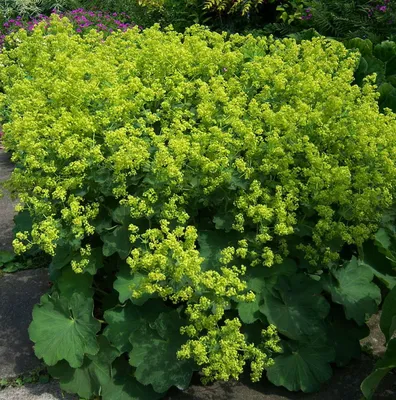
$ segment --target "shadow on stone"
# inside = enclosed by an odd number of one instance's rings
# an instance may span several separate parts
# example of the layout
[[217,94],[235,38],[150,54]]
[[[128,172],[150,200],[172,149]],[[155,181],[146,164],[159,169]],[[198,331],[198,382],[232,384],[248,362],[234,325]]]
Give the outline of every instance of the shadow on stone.
[[27,385],[22,387],[12,388],[8,388],[0,392],[0,400],[67,400],[77,400],[77,397],[62,393],[57,382],[52,382],[48,384],[37,384]]
[[32,310],[34,305],[39,302],[40,296],[48,291],[49,287],[48,274],[46,269],[22,271],[12,274],[7,274],[0,279],[0,358],[0,378],[14,377],[28,372],[41,365],[40,361],[35,357],[32,346],[33,345],[28,336],[28,327],[32,318]]
[[[361,360],[356,360],[346,367],[342,368],[334,368],[334,374],[331,380],[317,393],[308,394],[300,392],[290,392],[283,388],[275,386],[264,380],[257,384],[253,384],[245,380],[238,382],[218,382],[204,387],[197,382],[184,392],[173,390],[168,394],[165,400],[361,400],[363,396],[360,390],[360,385],[366,376],[371,373],[375,362],[370,356],[363,355]],[[396,399],[396,382],[394,374],[390,374],[383,382],[373,400],[392,400]]]

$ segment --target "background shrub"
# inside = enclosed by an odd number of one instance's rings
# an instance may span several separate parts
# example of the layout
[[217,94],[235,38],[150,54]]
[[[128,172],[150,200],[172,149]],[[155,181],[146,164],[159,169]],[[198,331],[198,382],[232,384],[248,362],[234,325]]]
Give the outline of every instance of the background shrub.
[[[81,8],[63,12],[52,12],[53,14],[57,14],[60,18],[64,17],[69,18],[76,32],[84,35],[92,29],[103,32],[105,36],[116,30],[124,31],[131,28],[136,25],[131,21],[131,17],[124,12],[119,14],[115,13],[109,13],[101,11],[89,11]],[[9,19],[3,24],[3,34],[0,35],[0,47],[4,46],[6,37],[22,28],[31,33],[36,25],[43,21],[46,21],[46,29],[49,25],[49,16],[40,14],[35,17],[29,19],[25,19],[21,16]]]
[[43,359],[65,390],[86,397],[101,394],[105,400],[141,393],[141,398],[158,398],[172,386],[187,388],[194,371],[201,370],[205,380],[236,378],[250,364],[252,381],[259,380],[264,369],[271,382],[293,390],[314,391],[331,376],[331,364],[344,365],[360,354],[359,340],[367,334],[366,317],[376,312],[382,294],[373,280],[376,266],[360,259],[362,244],[374,234],[395,197],[395,115],[379,113],[375,88],[368,82],[362,89],[352,84],[359,57],[338,42],[317,38],[297,44],[294,40],[220,35],[195,25],[183,35],[170,30],[162,32],[156,27],[141,32],[136,28],[108,35],[92,30],[82,38],[68,21],[53,15],[49,27],[44,20],[30,34],[22,29],[8,38],[9,47],[0,55],[1,105],[5,144],[17,165],[8,186],[21,200],[20,209],[31,228],[18,233],[13,247],[20,253],[36,245],[53,257],[49,271],[54,286],[35,308],[30,333],[37,356]]

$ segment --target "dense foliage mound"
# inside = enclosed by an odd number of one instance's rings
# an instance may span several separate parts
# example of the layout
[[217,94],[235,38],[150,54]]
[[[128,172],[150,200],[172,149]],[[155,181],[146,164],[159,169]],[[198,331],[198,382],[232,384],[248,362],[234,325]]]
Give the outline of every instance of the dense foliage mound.
[[81,38],[67,19],[53,16],[49,28],[44,21],[29,35],[24,29],[8,37],[8,48],[0,56],[1,109],[5,145],[17,166],[8,185],[21,199],[15,250],[20,253],[36,245],[53,257],[49,270],[54,286],[35,308],[30,333],[38,357],[42,358],[64,389],[84,397],[101,394],[104,399],[154,399],[171,387],[186,388],[194,371],[200,370],[206,380],[237,378],[249,364],[252,380],[258,381],[266,368],[268,379],[291,390],[313,391],[331,376],[331,363],[342,365],[360,354],[359,339],[367,335],[366,316],[375,312],[381,299],[379,287],[373,282],[373,267],[355,257],[365,240],[371,237],[394,198],[396,172],[395,115],[379,113],[375,88],[368,82],[362,89],[352,84],[359,57],[339,43],[319,38],[297,44],[294,40],[220,35],[195,25],[183,35],[170,30],[162,32],[156,27],[140,32],[138,28],[105,36],[93,30]]

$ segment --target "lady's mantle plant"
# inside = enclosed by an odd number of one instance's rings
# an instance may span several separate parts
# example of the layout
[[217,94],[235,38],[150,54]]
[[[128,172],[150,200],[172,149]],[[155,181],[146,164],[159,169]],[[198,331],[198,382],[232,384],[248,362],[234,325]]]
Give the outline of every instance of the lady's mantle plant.
[[358,59],[340,44],[320,38],[297,45],[294,40],[220,35],[195,25],[183,35],[171,31],[161,32],[156,27],[140,32],[137,28],[105,36],[92,30],[84,37],[77,35],[68,21],[52,15],[49,28],[44,21],[29,34],[22,30],[8,38],[10,47],[0,56],[4,142],[17,165],[8,186],[21,198],[19,223],[22,228],[14,242],[15,251],[22,252],[36,244],[53,257],[49,272],[55,285],[34,310],[30,334],[37,356],[42,358],[64,389],[84,397],[100,395],[105,399],[154,399],[172,387],[187,388],[193,372],[201,369],[205,381],[237,378],[249,364],[252,380],[258,381],[266,368],[269,380],[292,390],[312,391],[331,376],[330,363],[344,364],[360,354],[359,339],[366,334],[365,316],[376,311],[381,291],[372,281],[373,271],[353,258],[357,248],[374,233],[383,212],[394,201],[396,120],[393,114],[379,114],[374,87],[367,83],[362,89],[351,84]]

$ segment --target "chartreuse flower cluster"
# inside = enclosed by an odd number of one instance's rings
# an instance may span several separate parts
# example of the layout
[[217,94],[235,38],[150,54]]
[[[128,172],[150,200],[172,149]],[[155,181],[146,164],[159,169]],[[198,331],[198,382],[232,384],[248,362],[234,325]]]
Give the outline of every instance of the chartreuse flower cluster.
[[[339,43],[319,38],[298,44],[293,40],[217,34],[195,25],[182,35],[168,29],[165,33],[154,27],[140,32],[138,28],[105,36],[92,30],[84,38],[75,33],[69,20],[53,15],[49,27],[40,23],[29,36],[23,29],[7,38],[14,44],[0,56],[1,103],[5,145],[17,166],[8,185],[21,199],[21,208],[32,217],[32,229],[22,229],[13,243],[18,252],[35,245],[54,256],[50,271],[55,283],[52,295],[45,296],[35,310],[30,332],[38,356],[43,358],[68,391],[77,391],[81,396],[105,394],[116,390],[129,391],[133,385],[149,385],[160,393],[172,386],[187,387],[193,370],[201,369],[206,380],[238,378],[249,360],[253,380],[259,380],[264,369],[274,364],[274,355],[281,350],[277,330],[292,340],[304,339],[324,324],[310,321],[286,330],[269,306],[280,301],[271,294],[284,290],[290,294],[315,293],[314,301],[296,297],[299,305],[317,308],[306,315],[325,319],[329,311],[315,281],[305,276],[289,277],[296,272],[287,257],[305,257],[313,270],[334,266],[343,244],[361,245],[375,230],[384,210],[393,202],[396,173],[395,116],[377,111],[375,87],[368,82],[362,89],[351,84],[358,59]],[[71,367],[75,380],[88,369],[91,382],[86,392],[68,375]],[[46,342],[68,327],[55,355]],[[113,381],[91,371],[106,360],[109,376],[121,376]],[[70,317],[84,326],[84,340],[69,326]],[[126,354],[133,372],[121,377]],[[328,351],[324,363],[334,361]],[[115,302],[111,295],[114,289],[119,296]],[[77,352],[70,354],[71,342]]]

